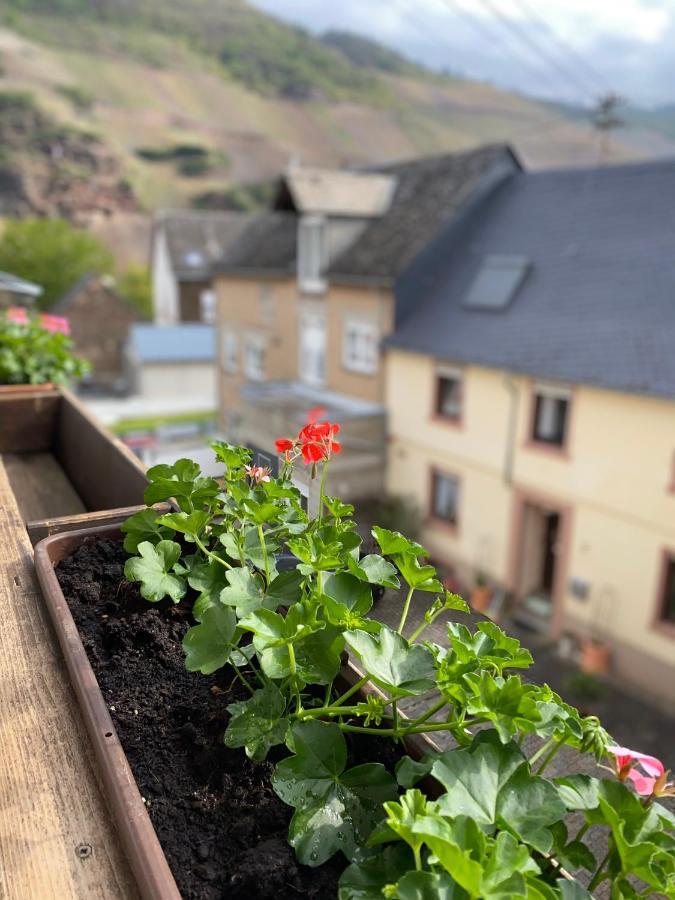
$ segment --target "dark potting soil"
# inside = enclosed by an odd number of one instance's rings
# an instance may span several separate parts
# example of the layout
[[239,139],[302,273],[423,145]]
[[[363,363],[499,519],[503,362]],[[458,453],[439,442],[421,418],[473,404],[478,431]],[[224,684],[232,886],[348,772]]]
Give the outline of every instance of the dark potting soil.
[[[57,566],[56,573],[156,831],[184,900],[255,900],[303,898],[307,900],[329,900],[337,896],[337,879],[348,862],[340,856],[315,869],[300,865],[286,839],[292,810],[277,797],[270,785],[271,763],[253,764],[241,750],[226,749],[222,739],[228,720],[227,705],[247,695],[228,667],[208,676],[186,672],[181,641],[191,623],[191,598],[177,607],[167,601],[155,605],[141,599],[137,585],[126,582],[122,573],[127,555],[119,542],[91,540]],[[382,761],[391,771],[398,755],[390,744],[366,738],[350,745],[350,765],[368,761]]]

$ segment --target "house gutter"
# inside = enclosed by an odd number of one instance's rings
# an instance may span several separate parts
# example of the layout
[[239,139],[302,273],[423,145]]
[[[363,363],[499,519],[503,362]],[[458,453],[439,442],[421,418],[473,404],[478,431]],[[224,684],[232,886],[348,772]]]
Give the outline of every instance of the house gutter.
[[520,400],[520,391],[517,383],[510,373],[506,373],[504,377],[504,386],[510,397],[506,440],[503,464],[503,479],[506,484],[512,484],[515,459],[515,444],[519,402]]

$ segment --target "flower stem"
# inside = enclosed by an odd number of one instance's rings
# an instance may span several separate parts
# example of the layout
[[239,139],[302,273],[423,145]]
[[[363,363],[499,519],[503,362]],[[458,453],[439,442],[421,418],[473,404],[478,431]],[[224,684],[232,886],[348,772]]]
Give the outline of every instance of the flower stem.
[[556,740],[555,738],[551,738],[539,747],[533,754],[529,759],[530,767],[542,756],[547,753]]
[[416,719],[410,722],[407,727],[403,730],[402,735],[405,736],[411,729],[424,723],[447,704],[446,700],[443,698],[429,708],[426,712]]
[[291,674],[293,681],[296,697],[296,714],[301,714],[303,710],[301,700],[300,693],[297,681],[297,668],[295,654],[293,646],[290,642],[288,645],[289,659],[289,665]]
[[610,855],[611,850],[608,850],[605,856],[599,865],[593,877],[588,885],[587,889],[589,893],[599,885],[604,879],[606,877],[603,871]]
[[398,628],[398,633],[401,634],[405,625],[409,610],[412,596],[414,591],[414,587],[410,586],[403,608],[401,617]]
[[334,707],[341,705],[362,687],[369,679],[369,675],[365,675],[360,679],[347,691],[336,700],[332,705]]
[[324,461],[322,468],[322,472],[321,476],[320,485],[319,504],[317,520],[319,525],[321,525],[323,515],[325,487],[328,467],[328,461]]
[[239,679],[249,691],[253,696],[254,689],[238,667],[237,667],[235,663],[230,660],[230,663],[235,672],[236,675]]
[[195,542],[200,549],[204,554],[220,563],[223,566],[228,569],[232,569],[232,566],[224,560],[223,560],[214,553],[208,550],[208,549],[199,538],[195,533],[192,537],[194,537]]
[[258,524],[257,529],[264,562],[266,585],[268,587],[270,582],[269,569],[269,564],[267,551],[263,529],[262,524]]
[[428,621],[424,620],[418,627],[410,636],[408,640],[411,644],[415,642],[426,628],[430,626],[443,611],[443,608],[436,613],[431,616]]
[[541,774],[562,747],[564,743],[564,739],[558,739],[555,744],[547,754],[542,762],[535,772],[535,774]]

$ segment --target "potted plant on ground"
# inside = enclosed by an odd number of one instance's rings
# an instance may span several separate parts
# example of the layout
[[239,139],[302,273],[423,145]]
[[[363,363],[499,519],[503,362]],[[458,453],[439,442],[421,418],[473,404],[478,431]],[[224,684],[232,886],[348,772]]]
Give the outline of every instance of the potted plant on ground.
[[473,609],[478,612],[484,612],[489,608],[492,598],[492,588],[489,583],[485,574],[479,571],[477,574],[475,584],[472,591],[470,599],[470,604]]
[[69,324],[67,319],[45,313],[38,315],[30,313],[22,307],[12,307],[0,312],[0,391],[27,389],[18,386],[33,386],[37,385],[52,386],[56,384],[65,385],[84,376],[89,369],[89,364],[72,353],[73,343],[69,336]]
[[[279,479],[251,464],[248,451],[221,443],[212,445],[227,469],[223,485],[203,476],[189,459],[148,471],[147,504],[174,497],[179,510],[163,516],[148,508],[125,522],[126,582],[119,580],[120,545],[81,545],[82,554],[99,553],[101,571],[115,590],[106,598],[84,577],[78,601],[84,626],[105,630],[105,639],[90,646],[99,671],[123,677],[127,665],[136,667],[128,679],[134,698],[105,694],[122,730],[134,725],[151,688],[157,684],[162,722],[153,711],[145,741],[138,732],[130,747],[142,776],[158,780],[177,753],[175,735],[162,729],[175,712],[192,745],[189,767],[201,770],[207,786],[193,795],[193,810],[207,809],[213,816],[263,781],[292,811],[288,836],[302,869],[292,873],[293,891],[321,898],[338,895],[341,900],[409,900],[415,898],[582,900],[608,882],[617,898],[635,897],[634,876],[646,889],[675,891],[674,819],[658,799],[674,791],[660,761],[613,745],[595,717],[583,718],[548,687],[523,682],[514,672],[533,663],[529,653],[491,621],[472,627],[450,622],[446,645],[427,640],[429,626],[444,612],[468,609],[462,598],[443,590],[422,546],[398,532],[373,527],[379,552],[361,557],[350,506],[324,494],[327,465],[339,448],[334,424],[319,422],[277,445],[286,463]],[[272,896],[265,858],[278,859],[274,840],[244,856],[235,841],[259,841],[261,825],[248,807],[245,835],[231,843],[216,831],[202,854],[237,855],[245,869],[218,887],[236,898],[255,860],[255,885],[246,880],[247,895]],[[188,701],[176,706],[162,666],[172,653],[170,643],[182,643],[187,670],[204,686],[204,716]],[[607,759],[617,779],[605,781],[583,774],[552,778],[549,765],[565,745]],[[320,476],[318,516],[309,520],[288,474],[300,457]],[[371,584],[403,585],[400,618],[392,627],[370,617]],[[224,736],[215,738],[229,753],[226,773],[213,781],[203,763],[208,733],[219,735],[224,722]],[[407,756],[400,745],[416,735],[451,735],[454,745],[442,750],[429,743],[421,759]],[[609,851],[598,859],[582,839],[595,826],[605,832]],[[340,681],[345,649],[358,667],[358,678],[348,685]],[[174,769],[157,801],[160,812],[178,791]],[[296,568],[277,572],[276,557],[282,549],[296,557]],[[119,605],[132,604],[128,623],[141,628],[138,638],[124,630]],[[68,586],[73,572],[94,570],[90,558],[62,570]],[[408,624],[412,603],[424,603],[425,613],[413,628]],[[188,839],[189,816],[181,809],[180,849]],[[257,794],[267,820],[273,815],[269,796]],[[289,896],[287,867],[275,895]],[[412,697],[418,706],[412,719],[402,714]],[[339,857],[347,867],[341,874],[330,868]],[[146,679],[137,667],[139,659],[149,666]],[[568,832],[570,814],[578,817],[573,833]],[[178,876],[193,878],[193,864]],[[303,882],[306,867],[316,873]]]

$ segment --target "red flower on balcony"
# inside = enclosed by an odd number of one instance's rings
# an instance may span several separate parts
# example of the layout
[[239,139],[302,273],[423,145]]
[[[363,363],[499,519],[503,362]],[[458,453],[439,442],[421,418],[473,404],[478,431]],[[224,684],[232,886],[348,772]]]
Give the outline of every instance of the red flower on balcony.
[[68,319],[59,316],[43,313],[40,317],[40,324],[45,330],[54,333],[61,333],[65,335],[70,335],[70,329]]
[[307,423],[300,431],[296,439],[279,438],[275,442],[276,451],[284,454],[287,461],[291,462],[300,455],[307,465],[329,460],[335,454],[341,452],[341,444],[335,440],[335,436],[340,430],[340,424],[324,421],[319,423],[318,419],[325,411],[320,407],[315,407],[307,413]]
[[252,465],[245,465],[244,469],[248,477],[256,484],[270,481],[271,470],[267,467]]

